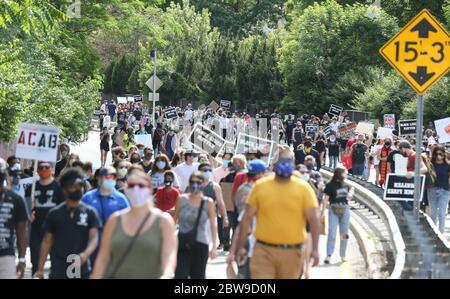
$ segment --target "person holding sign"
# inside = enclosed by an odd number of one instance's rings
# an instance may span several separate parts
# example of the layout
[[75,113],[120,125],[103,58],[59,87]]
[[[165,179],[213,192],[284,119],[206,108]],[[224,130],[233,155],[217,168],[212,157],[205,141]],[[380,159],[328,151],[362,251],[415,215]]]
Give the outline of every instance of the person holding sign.
[[[0,279],[8,279],[23,278],[25,270],[25,259],[27,239],[26,226],[28,218],[27,212],[23,198],[22,198],[11,190],[4,187],[4,184],[7,179],[7,169],[6,162],[0,158],[0,227],[2,227],[2,238],[0,238]],[[17,238],[17,242],[19,257],[19,263],[16,267],[15,244],[15,235]]]

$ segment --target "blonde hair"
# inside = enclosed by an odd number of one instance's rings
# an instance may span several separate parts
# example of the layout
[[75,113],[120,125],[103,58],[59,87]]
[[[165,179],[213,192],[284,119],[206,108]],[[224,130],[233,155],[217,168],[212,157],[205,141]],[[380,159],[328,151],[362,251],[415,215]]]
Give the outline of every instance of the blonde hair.
[[239,161],[239,162],[244,165],[243,166],[245,169],[247,166],[247,160],[245,156],[241,154],[240,154],[233,156],[232,161],[233,164],[235,161]]

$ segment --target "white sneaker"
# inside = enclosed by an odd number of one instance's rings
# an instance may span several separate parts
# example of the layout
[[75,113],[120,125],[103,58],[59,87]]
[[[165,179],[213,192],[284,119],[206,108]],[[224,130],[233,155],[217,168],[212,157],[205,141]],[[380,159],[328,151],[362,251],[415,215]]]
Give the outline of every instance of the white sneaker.
[[330,262],[331,256],[327,256],[324,261],[325,264],[330,264]]

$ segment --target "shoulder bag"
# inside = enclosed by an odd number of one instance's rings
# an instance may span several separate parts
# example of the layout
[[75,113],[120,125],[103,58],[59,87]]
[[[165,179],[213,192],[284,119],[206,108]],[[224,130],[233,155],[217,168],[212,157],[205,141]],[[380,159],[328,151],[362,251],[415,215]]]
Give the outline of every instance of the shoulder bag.
[[192,250],[196,242],[196,240],[197,232],[202,210],[205,200],[204,201],[203,197],[200,205],[196,222],[192,230],[189,231],[184,233],[178,231],[179,250],[183,251],[187,251]]

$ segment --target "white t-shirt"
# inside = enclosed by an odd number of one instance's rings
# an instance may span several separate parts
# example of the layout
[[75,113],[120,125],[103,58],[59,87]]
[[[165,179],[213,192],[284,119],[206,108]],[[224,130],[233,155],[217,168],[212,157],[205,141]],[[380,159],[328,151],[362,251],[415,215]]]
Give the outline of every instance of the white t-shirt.
[[180,188],[180,192],[184,192],[188,186],[189,184],[189,179],[192,174],[193,173],[198,170],[199,163],[194,163],[191,165],[187,165],[186,163],[182,163],[173,169],[173,170],[176,174],[178,177]]
[[329,124],[331,131],[333,131],[337,133],[339,128],[339,122],[335,122],[337,123],[331,123]]
[[184,115],[186,120],[191,120],[193,116],[193,111],[190,109],[189,109],[185,111]]
[[394,155],[395,169],[395,174],[402,175],[406,175],[407,171],[408,158],[406,157],[404,157],[400,154],[396,154]]

